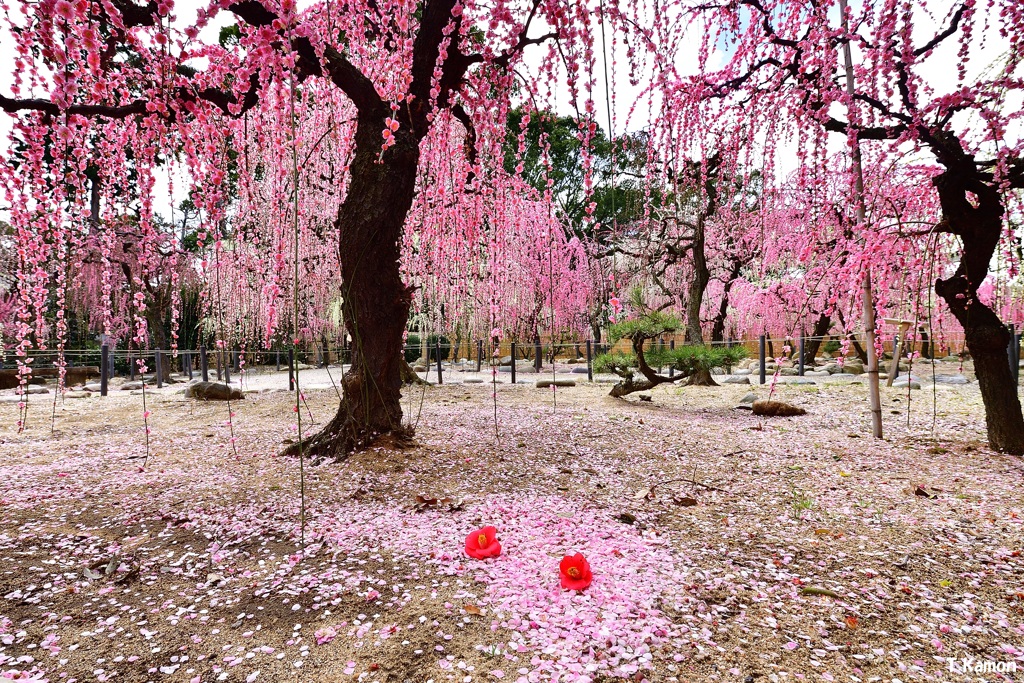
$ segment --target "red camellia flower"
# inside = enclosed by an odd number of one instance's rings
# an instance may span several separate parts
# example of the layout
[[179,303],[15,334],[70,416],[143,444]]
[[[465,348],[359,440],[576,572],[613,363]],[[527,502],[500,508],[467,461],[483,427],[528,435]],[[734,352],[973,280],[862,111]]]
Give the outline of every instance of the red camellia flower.
[[467,536],[465,547],[466,554],[475,559],[485,559],[491,557],[497,557],[501,552],[501,546],[496,537],[496,528],[493,526],[487,526],[472,532]]
[[582,591],[589,587],[592,581],[592,573],[589,563],[581,553],[577,553],[573,556],[565,556],[561,561],[559,566],[561,585],[563,589]]

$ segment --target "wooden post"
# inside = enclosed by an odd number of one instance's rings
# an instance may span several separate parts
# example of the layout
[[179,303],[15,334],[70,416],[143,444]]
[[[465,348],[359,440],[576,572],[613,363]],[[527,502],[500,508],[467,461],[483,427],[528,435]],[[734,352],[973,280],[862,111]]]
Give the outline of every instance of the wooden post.
[[759,384],[764,385],[766,382],[766,335],[761,333],[759,340]]
[[590,339],[586,340],[586,358],[588,379],[589,383],[593,381],[593,374],[592,351],[592,343]]
[[101,364],[100,372],[101,376],[100,381],[100,396],[107,396],[108,392],[109,366],[109,347],[106,343],[101,346]]
[[[669,377],[672,378],[674,377],[674,361],[669,367]],[[675,340],[670,338],[669,343],[669,349],[674,351],[675,347]]]
[[511,384],[516,384],[516,343],[513,341],[510,346],[511,368]]
[[295,387],[294,380],[294,369],[295,365],[294,358],[294,349],[289,347],[288,354],[288,383],[289,391],[294,391]]
[[209,371],[207,350],[204,344],[199,347],[200,359],[200,363],[202,382],[209,382]]
[[443,384],[442,358],[441,349],[440,334],[435,343],[436,350],[437,372],[438,384],[441,385]]
[[156,382],[157,388],[162,388],[163,385],[162,380],[162,352],[159,350],[154,350],[154,366],[156,377]]

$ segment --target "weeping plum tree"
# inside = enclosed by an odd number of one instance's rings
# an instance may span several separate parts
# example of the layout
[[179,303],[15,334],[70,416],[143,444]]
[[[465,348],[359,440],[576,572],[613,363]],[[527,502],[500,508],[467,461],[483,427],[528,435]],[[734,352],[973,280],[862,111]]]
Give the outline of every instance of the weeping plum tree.
[[[976,371],[986,411],[989,444],[995,449],[1024,455],[1024,417],[1006,357],[1010,333],[994,311],[977,294],[1001,245],[1010,262],[1016,258],[1008,247],[1012,237],[1005,218],[1015,193],[1024,188],[1024,156],[1021,152],[1019,97],[1024,88],[1020,66],[1024,44],[1024,5],[1016,0],[996,0],[990,3],[869,1],[853,5],[843,21],[841,0],[730,0],[695,5],[686,18],[707,27],[696,76],[680,78],[675,107],[701,110],[724,125],[742,125],[764,131],[769,141],[795,135],[801,161],[817,163],[823,136],[830,131],[859,142],[879,169],[890,168],[900,154],[912,149],[930,155],[939,167],[930,180],[941,207],[941,220],[923,232],[952,236],[959,245],[959,265],[949,276],[937,279],[934,288],[963,328]],[[841,54],[850,45],[858,60],[848,79]],[[999,42],[998,53],[986,55],[979,33]],[[723,66],[717,48],[725,38],[732,41]],[[867,270],[876,255],[866,248],[858,256]],[[944,73],[943,83],[929,79],[933,73]]]
[[[526,47],[548,43],[536,89],[528,83],[525,92],[534,98],[564,73],[572,101],[592,119],[593,61],[593,6],[566,0],[482,3],[469,0],[327,1],[300,10],[293,0],[244,0],[201,10],[196,24],[178,29],[171,0],[138,4],[130,0],[46,0],[40,3],[18,1],[10,26],[17,54],[10,96],[0,92],[0,108],[14,116],[14,140],[26,149],[27,163],[3,170],[7,199],[23,251],[19,273],[26,283],[18,350],[24,356],[35,319],[41,319],[50,291],[47,268],[54,259],[74,260],[88,197],[81,159],[99,158],[100,173],[112,178],[126,163],[126,149],[139,173],[139,197],[131,209],[139,214],[144,253],[155,242],[152,213],[156,166],[184,156],[194,180],[193,197],[206,218],[198,237],[204,272],[216,273],[228,238],[235,242],[242,232],[230,233],[225,171],[230,132],[261,140],[276,130],[282,139],[296,141],[295,102],[303,97],[344,98],[346,108],[324,123],[319,140],[348,136],[350,154],[340,168],[318,169],[317,182],[335,183],[337,203],[325,249],[337,249],[344,321],[353,338],[352,367],[343,380],[344,392],[336,418],[304,444],[307,454],[337,458],[385,434],[404,435],[400,402],[402,341],[413,292],[400,275],[403,230],[417,191],[425,140],[443,123],[445,137],[459,136],[470,168],[462,179],[465,192],[495,193],[487,168],[502,165],[501,144],[515,69]],[[282,147],[279,155],[293,160],[293,185],[283,177],[270,201],[299,215],[299,166],[309,163],[319,142],[314,139],[301,149]],[[232,39],[205,43],[200,37],[219,11],[231,13]],[[284,260],[287,240],[283,229],[271,244],[252,245],[266,259]],[[249,114],[269,110],[271,129],[248,127]],[[105,196],[104,219],[127,206],[119,197]],[[136,341],[145,341],[145,320],[137,321]],[[596,126],[580,126],[585,145]],[[601,17],[613,23],[623,15],[617,9]],[[434,154],[452,154],[451,145],[437,145]],[[259,171],[238,163],[241,174]],[[295,343],[302,331],[295,314]]]

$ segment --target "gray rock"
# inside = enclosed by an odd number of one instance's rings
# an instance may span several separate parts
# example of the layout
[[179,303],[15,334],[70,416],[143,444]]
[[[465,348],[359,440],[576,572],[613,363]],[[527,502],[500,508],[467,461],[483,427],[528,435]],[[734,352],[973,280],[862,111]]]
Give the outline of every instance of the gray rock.
[[480,378],[466,378],[463,383],[470,384],[481,384],[485,381],[484,380]]
[[806,370],[804,377],[827,377],[831,374],[826,371],[812,370]]
[[416,365],[412,368],[414,372],[426,372],[427,368],[423,365]]
[[29,385],[24,388],[24,394],[47,394],[51,392],[46,387],[34,385]]
[[653,401],[652,400],[652,395],[648,393],[642,393],[637,395],[640,401],[649,402]]
[[837,380],[854,381],[858,379],[858,376],[853,374],[847,373],[837,373],[831,375],[829,379],[832,380]]
[[725,375],[726,373],[724,368],[720,367],[713,367],[710,371],[710,375],[716,376]]
[[938,360],[945,362],[959,363],[961,359],[957,356],[947,356]]
[[895,379],[892,385],[893,388],[905,388],[909,385],[910,389],[921,389],[921,385],[920,382],[908,375],[904,375]]
[[237,400],[242,398],[243,394],[239,389],[220,383],[199,381],[186,386],[185,397],[201,400]]
[[953,385],[965,385],[971,382],[964,376],[960,374],[954,375],[937,375],[933,378],[934,384]]
[[587,374],[589,368],[585,367],[574,367],[571,371],[572,374]]
[[507,355],[500,358],[500,365],[511,365],[512,361],[512,357],[509,355]]
[[120,387],[120,389],[126,391],[141,390],[143,387],[143,381],[130,381],[123,383]]
[[538,379],[535,384],[536,388],[548,388],[552,386],[559,387],[572,387],[576,386],[576,382],[574,380],[562,379],[550,380],[552,379]]
[[749,376],[729,376],[717,381],[719,381],[722,384],[743,384],[748,385],[750,384],[750,380]]
[[740,368],[742,369],[737,369],[733,371],[732,375],[750,375],[752,371],[748,368]]
[[793,385],[816,385],[816,382],[812,379],[797,377],[787,382],[788,384]]
[[84,386],[84,391],[97,392],[101,391],[101,383],[89,383]]
[[799,376],[799,371],[797,368],[789,367],[784,367],[779,370],[779,374],[782,376]]
[[63,394],[63,398],[69,399],[73,399],[88,398],[92,396],[91,392],[85,391],[68,391]]

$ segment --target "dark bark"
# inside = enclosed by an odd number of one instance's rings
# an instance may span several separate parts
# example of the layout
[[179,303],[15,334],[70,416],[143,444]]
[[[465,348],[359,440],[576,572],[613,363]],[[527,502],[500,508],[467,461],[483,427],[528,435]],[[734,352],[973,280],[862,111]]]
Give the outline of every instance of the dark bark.
[[738,278],[744,264],[742,260],[738,259],[733,261],[723,286],[723,291],[722,296],[719,302],[719,309],[714,319],[711,332],[711,342],[721,342],[725,341],[724,337],[731,289]]
[[381,436],[391,434],[399,445],[409,439],[412,430],[402,425],[401,396],[403,355],[402,341],[413,292],[402,281],[399,267],[400,243],[407,214],[413,201],[419,158],[419,139],[410,132],[399,130],[396,144],[383,155],[383,163],[378,163],[381,123],[387,112],[360,113],[356,137],[356,150],[351,169],[351,185],[335,221],[340,234],[343,293],[343,314],[352,338],[351,367],[342,380],[342,398],[337,415],[320,433],[287,449],[296,455],[300,450],[310,457],[340,460],[353,450],[367,448]]
[[831,317],[825,313],[821,313],[815,322],[811,334],[811,338],[805,341],[804,352],[804,360],[805,364],[812,365],[825,336],[827,335],[831,327]]
[[1007,360],[1007,348],[1010,341],[1010,332],[993,311],[978,299],[977,289],[985,278],[1002,231],[1004,208],[998,188],[979,180],[973,159],[961,152],[965,163],[958,164],[959,159],[945,160],[946,171],[933,180],[938,192],[945,220],[951,232],[960,236],[963,244],[962,256],[957,270],[949,278],[936,280],[935,291],[945,301],[965,332],[966,344],[973,360],[985,408],[989,444],[993,449],[1024,456],[1024,424],[1017,386]]
[[701,367],[698,367],[687,379],[684,383],[684,385],[691,386],[720,386],[713,378],[709,369]]
[[704,344],[700,313],[704,295],[710,276],[705,251],[705,222],[702,215],[698,220],[695,227],[691,252],[693,257],[693,270],[687,292],[685,343],[690,344]]

